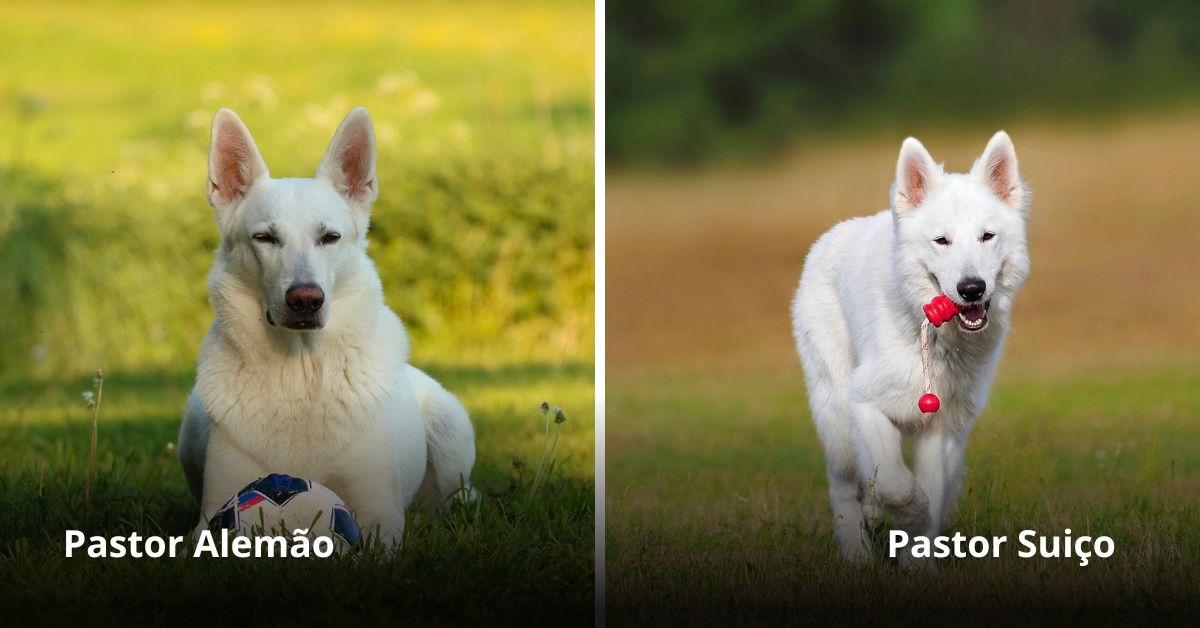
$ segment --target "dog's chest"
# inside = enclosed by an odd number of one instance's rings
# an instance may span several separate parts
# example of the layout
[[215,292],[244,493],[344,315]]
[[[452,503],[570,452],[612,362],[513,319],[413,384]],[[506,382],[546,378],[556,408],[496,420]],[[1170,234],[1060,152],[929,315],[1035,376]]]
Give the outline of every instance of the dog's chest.
[[200,372],[198,384],[206,407],[219,427],[227,432],[239,446],[266,463],[282,468],[292,468],[293,458],[302,457],[306,463],[318,463],[341,453],[353,438],[378,432],[385,420],[388,390],[396,390],[398,374],[365,362],[362,357],[328,353],[323,355],[302,354],[255,362],[239,360],[237,364],[225,364],[226,372]]
[[918,400],[925,393],[926,373],[917,350],[907,359],[898,358],[887,363],[887,373],[877,373],[875,401],[883,412],[901,429],[917,429],[935,422],[967,425],[974,421],[982,410],[999,348],[965,348],[946,343],[932,343],[929,371],[933,391],[940,399],[940,408],[936,413],[925,414],[918,407]]

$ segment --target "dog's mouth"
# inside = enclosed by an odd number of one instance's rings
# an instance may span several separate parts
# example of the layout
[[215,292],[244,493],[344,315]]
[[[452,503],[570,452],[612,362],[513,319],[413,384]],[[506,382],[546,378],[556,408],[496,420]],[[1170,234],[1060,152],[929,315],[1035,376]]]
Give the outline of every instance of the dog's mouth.
[[280,327],[291,330],[302,331],[320,330],[323,326],[319,321],[315,319],[300,318],[287,320],[281,324],[276,322],[268,309],[265,313],[267,323],[271,326],[276,327]]
[[982,331],[988,324],[987,312],[990,307],[990,300],[985,302],[977,302],[965,305],[959,305],[959,311],[956,319],[961,329],[971,333]]

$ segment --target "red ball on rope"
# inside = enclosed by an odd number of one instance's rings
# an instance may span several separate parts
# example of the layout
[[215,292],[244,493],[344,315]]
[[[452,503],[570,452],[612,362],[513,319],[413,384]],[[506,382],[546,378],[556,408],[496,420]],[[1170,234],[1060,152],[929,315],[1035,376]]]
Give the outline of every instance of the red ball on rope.
[[924,413],[934,413],[938,411],[940,407],[940,401],[936,394],[930,393],[926,393],[920,397],[918,404],[919,409]]

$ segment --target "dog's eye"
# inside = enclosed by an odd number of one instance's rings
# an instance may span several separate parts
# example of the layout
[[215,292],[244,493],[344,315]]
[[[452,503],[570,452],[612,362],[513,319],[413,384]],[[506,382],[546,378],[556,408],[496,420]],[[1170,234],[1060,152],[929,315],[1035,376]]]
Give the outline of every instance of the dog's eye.
[[341,235],[335,232],[328,232],[323,235],[320,240],[321,244],[326,245],[335,243],[339,241],[341,237]]
[[995,233],[988,231],[990,232],[984,232],[981,237],[981,241],[985,242],[991,240],[995,237]]
[[944,236],[939,237],[934,239],[935,243],[943,246],[947,246],[952,243]]
[[252,237],[254,241],[269,244],[276,244],[279,242],[277,238],[271,234],[266,232],[262,232],[258,233],[255,233]]

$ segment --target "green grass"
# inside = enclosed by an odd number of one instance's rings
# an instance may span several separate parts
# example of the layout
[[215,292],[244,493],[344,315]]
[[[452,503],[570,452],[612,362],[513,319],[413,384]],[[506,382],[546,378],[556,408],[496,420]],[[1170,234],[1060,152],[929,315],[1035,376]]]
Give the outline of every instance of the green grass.
[[[843,563],[833,543],[822,455],[797,371],[760,376],[712,372],[609,379],[607,473],[607,593],[610,620],[617,625],[662,621],[773,625],[783,622],[888,618],[904,625],[929,620],[988,623],[1127,622],[1151,612],[1179,621],[1196,619],[1194,594],[1200,584],[1200,508],[1196,500],[1200,479],[1200,449],[1195,448],[1200,410],[1200,371],[1182,367],[1165,371],[1089,373],[1051,381],[1002,380],[969,442],[967,479],[950,532],[1010,537],[1001,560],[943,560],[937,574],[911,574],[882,563],[861,570]],[[1077,560],[1017,559],[1016,535],[1025,528],[1060,536],[1067,527],[1075,534],[1108,535],[1117,543],[1115,556],[1079,568]]]
[[[433,368],[429,371],[459,393],[477,425],[478,460],[473,478],[483,497],[475,505],[458,505],[443,513],[411,515],[403,552],[396,561],[373,554],[362,560],[118,559],[64,558],[63,530],[80,529],[91,535],[186,535],[195,524],[198,508],[189,494],[173,450],[182,404],[192,382],[190,373],[113,373],[106,378],[99,427],[98,465],[91,512],[85,510],[84,493],[91,424],[80,393],[92,387],[87,378],[60,383],[7,382],[1,386],[0,430],[0,582],[0,606],[11,619],[65,620],[85,610],[96,618],[166,621],[182,613],[190,624],[278,619],[312,609],[309,622],[399,620],[424,623],[478,623],[492,620],[537,624],[551,621],[582,623],[591,618],[593,570],[592,395],[591,364],[576,363],[560,366],[529,364],[504,368]],[[530,489],[542,446],[544,423],[537,407],[543,397],[566,412],[551,478],[533,494]],[[526,465],[515,471],[514,456]]]
[[[75,616],[233,624],[304,613],[303,623],[402,621],[429,624],[587,622],[593,609],[593,517],[593,6],[573,2],[247,3],[221,1],[201,3],[6,3],[0,31],[0,256],[0,343],[0,623],[62,621]],[[396,561],[91,560],[63,558],[64,528],[95,534],[187,534],[198,515],[169,444],[174,442],[201,340],[212,320],[205,280],[219,236],[203,195],[210,120],[219,107],[233,107],[248,124],[274,176],[311,176],[341,118],[356,104],[368,107],[376,124],[381,195],[373,210],[370,247],[388,302],[411,331],[414,364],[428,368],[464,401],[476,426],[478,458],[473,477],[484,499],[409,524],[404,552]],[[97,367],[108,373],[100,419],[96,481],[90,512],[84,506],[90,423],[81,396]],[[542,400],[562,406],[567,414],[551,477],[533,494],[530,488],[543,444]]]

